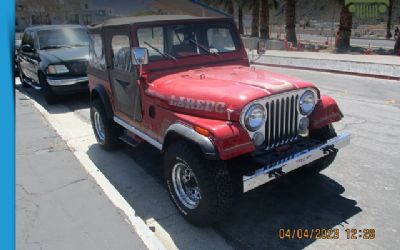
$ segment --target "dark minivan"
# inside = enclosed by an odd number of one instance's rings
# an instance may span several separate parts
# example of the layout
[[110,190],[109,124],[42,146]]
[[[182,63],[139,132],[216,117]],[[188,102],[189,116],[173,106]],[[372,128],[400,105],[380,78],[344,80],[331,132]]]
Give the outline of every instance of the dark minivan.
[[24,32],[18,55],[18,60],[19,74],[22,85],[25,87],[29,85],[38,90],[42,91],[47,103],[52,104],[57,101],[57,95],[64,94],[74,93],[88,90],[88,80],[86,72],[89,56],[88,42],[89,44],[87,29],[79,25],[41,25],[27,28]]

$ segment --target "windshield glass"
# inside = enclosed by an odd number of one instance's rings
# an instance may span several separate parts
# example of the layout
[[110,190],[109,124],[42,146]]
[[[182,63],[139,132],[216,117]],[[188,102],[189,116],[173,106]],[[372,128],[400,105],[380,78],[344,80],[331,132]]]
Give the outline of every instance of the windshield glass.
[[232,52],[239,50],[240,44],[232,24],[227,22],[215,23],[191,23],[174,25],[156,26],[139,28],[137,32],[139,46],[147,48],[149,52],[149,60],[155,60],[172,58],[180,58],[190,56],[204,55],[211,54],[219,55],[223,53]]
[[88,35],[86,29],[80,28],[63,28],[61,29],[43,30],[38,32],[38,37],[39,41],[40,49],[47,49],[65,47],[88,46],[89,40]]

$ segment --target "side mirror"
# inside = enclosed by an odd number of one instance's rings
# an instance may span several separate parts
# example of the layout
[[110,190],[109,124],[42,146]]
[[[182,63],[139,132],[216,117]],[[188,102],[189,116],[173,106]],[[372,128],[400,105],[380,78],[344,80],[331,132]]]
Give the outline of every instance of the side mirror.
[[259,42],[258,40],[257,47],[257,54],[261,55],[264,54],[265,54],[266,50],[266,40],[260,40]]
[[31,45],[27,44],[23,45],[22,44],[21,49],[22,51],[28,53],[33,53],[34,51],[34,50]]
[[135,65],[144,65],[148,64],[149,56],[148,57],[148,52],[147,48],[137,47],[132,49],[132,64]]

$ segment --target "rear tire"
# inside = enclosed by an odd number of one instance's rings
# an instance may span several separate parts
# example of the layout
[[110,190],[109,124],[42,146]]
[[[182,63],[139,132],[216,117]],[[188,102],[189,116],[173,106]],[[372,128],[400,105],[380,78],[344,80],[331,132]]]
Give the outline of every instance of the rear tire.
[[121,145],[121,141],[119,138],[122,134],[122,128],[111,119],[107,115],[104,108],[103,104],[100,99],[92,100],[91,105],[90,114],[92,127],[97,141],[103,148],[107,150],[111,150],[116,148]]
[[[332,152],[327,155],[313,162],[306,165],[302,168],[304,172],[314,174],[318,173],[331,165],[336,157],[337,153],[338,152]],[[330,124],[326,126],[319,129],[313,130],[310,131],[310,137],[317,140],[326,141],[332,138],[337,136],[337,135],[334,128],[332,124]]]
[[233,205],[234,193],[231,177],[225,162],[219,161],[211,161],[204,158],[201,151],[195,146],[188,142],[182,141],[174,144],[167,148],[164,159],[164,168],[165,180],[172,200],[178,210],[186,220],[195,225],[200,226],[211,225],[223,220]]

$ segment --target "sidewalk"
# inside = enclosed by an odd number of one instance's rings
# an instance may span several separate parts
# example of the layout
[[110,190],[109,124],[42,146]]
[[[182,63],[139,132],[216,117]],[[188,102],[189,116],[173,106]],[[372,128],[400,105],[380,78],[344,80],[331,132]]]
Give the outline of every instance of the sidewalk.
[[16,243],[16,249],[119,249],[147,249],[145,245],[120,211],[113,205],[93,179],[84,169],[64,142],[25,96],[16,91]]
[[[317,52],[300,52],[276,50],[268,50],[255,64],[286,67],[324,71],[328,71],[340,73],[361,75],[398,80],[400,80],[400,56],[362,55],[338,54]],[[251,53],[249,55],[251,59]]]

